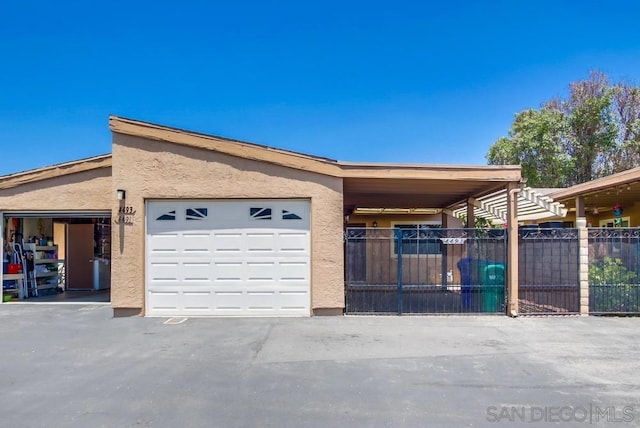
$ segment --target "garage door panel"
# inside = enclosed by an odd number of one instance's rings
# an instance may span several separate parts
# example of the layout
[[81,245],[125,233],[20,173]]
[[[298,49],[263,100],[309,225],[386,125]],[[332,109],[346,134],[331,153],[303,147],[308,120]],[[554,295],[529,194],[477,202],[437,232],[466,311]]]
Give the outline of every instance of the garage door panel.
[[156,259],[149,262],[147,272],[148,279],[152,282],[161,281],[178,281],[179,275],[179,267],[180,263],[176,261],[164,261]]
[[275,281],[277,276],[276,271],[276,261],[247,261],[246,264],[246,273],[248,281]]
[[293,310],[297,311],[308,310],[308,306],[309,294],[306,290],[300,290],[298,291],[280,291],[279,294],[279,299],[278,299],[281,309],[288,310]]
[[211,291],[196,291],[192,290],[190,291],[183,291],[182,296],[182,306],[185,310],[190,311],[200,311],[210,313],[213,299]]
[[215,312],[222,311],[226,314],[239,314],[243,312],[245,302],[244,291],[240,290],[216,290],[213,292],[214,298],[212,307]]
[[211,262],[207,261],[202,261],[197,258],[192,258],[182,261],[176,261],[165,258],[155,257],[148,262],[148,269],[147,276],[151,284],[161,281],[165,281],[169,280],[173,281],[196,280],[202,280],[211,281],[213,274],[213,267]]
[[212,252],[217,256],[225,257],[242,256],[244,243],[242,230],[213,230],[213,239],[211,244]]
[[164,310],[177,311],[179,306],[180,300],[180,292],[173,290],[149,290],[148,296],[148,300],[147,304],[148,308],[154,311],[159,311]]
[[182,280],[187,281],[206,281],[208,284],[213,276],[213,267],[211,262],[207,261],[190,261],[181,263],[180,270],[181,275],[180,276]]
[[264,311],[275,312],[277,308],[276,292],[272,290],[270,291],[250,288],[247,291],[245,299],[246,309],[248,312],[257,311]]
[[285,281],[289,282],[294,281],[309,281],[310,277],[310,268],[309,264],[307,260],[302,260],[300,261],[286,261],[280,262],[278,266],[279,270],[278,276],[281,281]]
[[245,275],[244,268],[244,264],[242,260],[233,259],[231,260],[226,260],[222,261],[216,260],[214,262],[213,280],[215,283],[226,282],[239,282],[244,280]]
[[309,201],[256,200],[252,201],[161,201],[148,203],[147,236],[147,315],[203,315],[266,316],[287,315],[308,316],[310,312],[310,256]]
[[278,252],[289,257],[293,255],[298,256],[305,257],[309,256],[309,233],[297,232],[280,232],[278,235]]
[[194,231],[190,231],[188,232],[183,232],[181,242],[183,244],[179,247],[179,251],[186,253],[195,254],[207,254],[207,255],[211,253],[210,246],[211,248],[211,237],[209,233],[206,233]]
[[179,243],[179,233],[174,233],[170,234],[159,234],[149,235],[147,239],[149,250],[149,254],[154,257],[165,257],[163,256],[174,257],[179,251],[177,247]]
[[208,256],[211,252],[211,237],[200,234],[195,238],[192,233],[157,233],[148,236],[147,241],[149,247],[148,251],[151,257],[174,257],[178,254],[194,255],[199,257]]

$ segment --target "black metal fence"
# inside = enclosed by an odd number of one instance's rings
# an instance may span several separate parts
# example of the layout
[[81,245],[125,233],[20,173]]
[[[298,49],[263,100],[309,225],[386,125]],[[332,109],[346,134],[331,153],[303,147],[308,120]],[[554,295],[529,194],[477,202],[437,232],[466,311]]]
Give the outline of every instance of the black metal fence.
[[542,314],[578,314],[580,309],[579,264],[579,248],[578,229],[544,229],[521,227],[519,233],[519,313],[525,315]]
[[590,314],[640,314],[640,228],[589,228],[588,232],[589,254],[589,308]]
[[393,228],[347,228],[345,235],[345,276],[346,314],[447,314],[470,313],[505,313],[506,231],[502,229],[445,229],[426,225],[400,226]]

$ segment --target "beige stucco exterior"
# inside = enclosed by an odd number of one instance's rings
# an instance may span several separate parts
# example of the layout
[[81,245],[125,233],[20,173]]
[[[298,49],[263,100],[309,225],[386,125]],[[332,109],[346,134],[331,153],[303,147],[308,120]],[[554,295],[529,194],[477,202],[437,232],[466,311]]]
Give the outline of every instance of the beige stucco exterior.
[[[111,299],[114,309],[129,309],[144,312],[145,292],[145,201],[157,199],[280,199],[311,199],[311,290],[313,311],[344,307],[343,280],[343,218],[342,179],[326,175],[238,157],[214,151],[116,133],[113,133],[113,187],[110,194],[115,195],[116,188],[126,190],[126,204],[135,210],[131,224],[114,224],[112,248],[112,290]],[[117,212],[120,205],[113,199],[113,211]]]
[[[311,207],[311,314],[341,314],[344,307],[344,222],[355,207],[411,208],[417,205],[432,208],[448,209],[459,200],[488,193],[497,188],[520,182],[520,166],[489,167],[348,163],[122,118],[110,117],[110,127],[113,133],[112,154],[90,158],[0,177],[0,212],[112,212],[111,273],[111,303],[116,315],[145,314],[145,281],[146,257],[145,202],[152,200],[189,199],[309,199]],[[376,220],[381,228],[393,220],[410,220],[405,217],[384,216]],[[115,196],[118,189],[126,190],[126,199],[120,202]],[[351,221],[370,223],[372,216],[360,219],[353,215]],[[134,210],[124,218],[120,218],[120,209]]]
[[36,181],[29,182],[13,187],[4,188],[0,187],[0,211],[110,211],[112,206],[112,196],[111,191],[112,187],[111,166],[105,166],[94,169],[90,169],[65,175],[60,175]]

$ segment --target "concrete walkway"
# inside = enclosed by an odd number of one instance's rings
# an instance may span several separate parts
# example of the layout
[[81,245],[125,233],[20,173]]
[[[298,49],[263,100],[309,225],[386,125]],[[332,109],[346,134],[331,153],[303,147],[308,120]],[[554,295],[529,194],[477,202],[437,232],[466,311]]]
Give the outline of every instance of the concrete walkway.
[[1,305],[0,356],[3,368],[0,377],[0,425],[14,427],[336,427],[508,426],[525,423],[532,427],[562,421],[568,426],[640,426],[640,319],[587,317],[509,318],[496,316],[440,317],[321,317],[302,319],[205,319],[171,320],[156,318],[112,318],[110,307],[97,305]]

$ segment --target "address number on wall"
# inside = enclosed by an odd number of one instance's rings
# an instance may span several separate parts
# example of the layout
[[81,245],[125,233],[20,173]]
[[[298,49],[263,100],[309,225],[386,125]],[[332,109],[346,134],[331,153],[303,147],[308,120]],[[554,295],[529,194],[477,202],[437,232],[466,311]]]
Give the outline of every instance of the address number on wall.
[[136,211],[132,206],[121,206],[118,211],[118,215],[114,221],[115,224],[126,225],[132,225],[135,217]]

